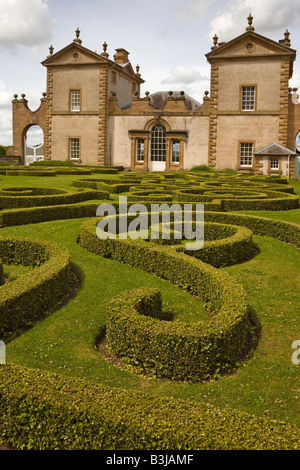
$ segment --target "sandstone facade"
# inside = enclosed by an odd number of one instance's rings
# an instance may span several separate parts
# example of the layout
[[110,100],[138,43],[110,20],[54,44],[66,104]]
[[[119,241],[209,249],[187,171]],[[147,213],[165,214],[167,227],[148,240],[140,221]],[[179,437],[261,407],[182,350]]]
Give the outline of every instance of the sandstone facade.
[[[292,178],[295,174],[295,138],[300,129],[300,108],[296,89],[289,88],[289,81],[292,76],[296,52],[291,46],[288,30],[284,34],[284,38],[277,42],[255,32],[250,14],[245,33],[226,43],[220,43],[216,35],[213,39],[213,45],[206,58],[211,67],[211,80],[210,91],[205,92],[202,104],[182,92],[160,92],[140,97],[140,86],[144,82],[139,72],[139,66],[134,70],[129,60],[129,53],[124,49],[117,49],[112,60],[107,52],[107,44],[103,43],[103,52],[99,54],[84,47],[77,31],[73,42],[55,54],[51,45],[49,56],[41,63],[47,70],[47,91],[41,100],[41,107],[34,113],[29,109],[24,95],[13,100],[13,145],[10,155],[21,156],[24,163],[24,138],[29,127],[38,123],[44,132],[45,160],[71,160],[78,164],[89,165],[123,166],[134,171],[176,170],[189,169],[198,165],[206,165],[219,169],[233,169],[243,172],[259,174],[282,174]],[[275,148],[271,144],[278,144],[274,154],[270,153]],[[268,152],[259,151],[268,147]]]

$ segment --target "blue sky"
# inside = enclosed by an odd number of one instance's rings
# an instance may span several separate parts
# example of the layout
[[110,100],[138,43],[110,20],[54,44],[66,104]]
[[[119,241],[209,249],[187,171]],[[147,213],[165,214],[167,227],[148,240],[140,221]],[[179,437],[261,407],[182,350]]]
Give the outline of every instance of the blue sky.
[[[183,90],[201,103],[205,90],[209,90],[210,68],[206,61],[205,55],[212,45],[212,38],[216,32],[220,41],[227,41],[243,33],[247,25],[247,18],[250,10],[254,18],[253,24],[257,32],[277,41],[282,38],[286,28],[291,34],[292,48],[300,50],[300,9],[299,0],[207,0],[110,0],[0,0],[0,145],[12,145],[11,101],[16,92],[19,96],[25,92],[30,109],[36,110],[46,86],[46,69],[40,64],[49,54],[49,46],[53,45],[54,53],[69,44],[75,37],[75,30],[80,27],[82,44],[90,49],[101,53],[104,40],[108,45],[108,52],[112,59],[116,48],[126,48],[130,53],[129,58],[133,66],[140,65],[140,72],[145,83],[140,91],[153,93],[160,90]],[[299,67],[296,59],[294,77],[289,85],[300,88],[300,60]]]

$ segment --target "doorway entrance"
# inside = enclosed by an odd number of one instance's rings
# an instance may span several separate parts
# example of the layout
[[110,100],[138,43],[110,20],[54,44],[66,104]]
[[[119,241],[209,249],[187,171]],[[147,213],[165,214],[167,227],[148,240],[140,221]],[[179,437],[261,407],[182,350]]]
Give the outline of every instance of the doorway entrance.
[[160,124],[155,124],[151,129],[150,148],[149,171],[164,171],[166,167],[166,129],[164,125]]

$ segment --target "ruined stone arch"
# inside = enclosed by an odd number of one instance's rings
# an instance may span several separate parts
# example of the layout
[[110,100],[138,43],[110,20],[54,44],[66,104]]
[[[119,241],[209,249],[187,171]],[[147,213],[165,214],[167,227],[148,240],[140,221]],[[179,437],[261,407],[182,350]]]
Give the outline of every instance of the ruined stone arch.
[[22,95],[22,99],[18,99],[16,94],[12,104],[13,136],[13,145],[10,151],[11,156],[20,157],[21,163],[25,164],[25,137],[29,128],[36,125],[42,129],[44,136],[45,158],[47,153],[47,128],[46,111],[47,99],[44,93],[39,108],[33,112],[28,106],[28,102],[25,98],[25,95]]

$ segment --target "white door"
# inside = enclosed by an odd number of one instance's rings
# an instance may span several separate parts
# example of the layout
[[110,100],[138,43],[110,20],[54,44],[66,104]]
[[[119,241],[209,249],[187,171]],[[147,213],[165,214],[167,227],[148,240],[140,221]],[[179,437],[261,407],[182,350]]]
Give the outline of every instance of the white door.
[[149,171],[165,171],[166,166],[166,162],[164,161],[152,161],[150,158],[149,167]]

